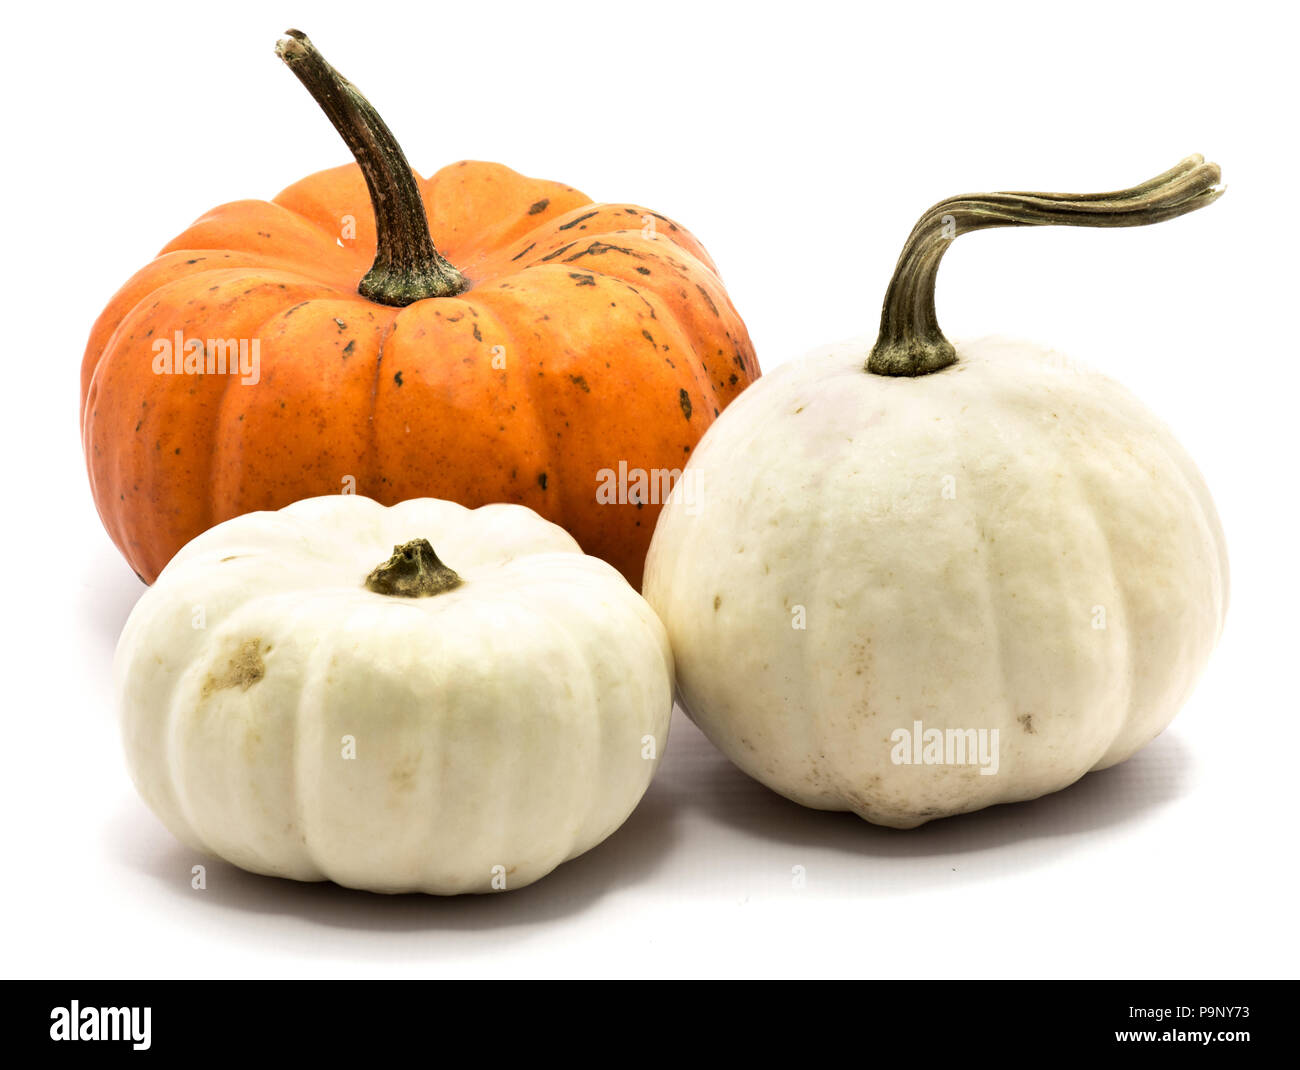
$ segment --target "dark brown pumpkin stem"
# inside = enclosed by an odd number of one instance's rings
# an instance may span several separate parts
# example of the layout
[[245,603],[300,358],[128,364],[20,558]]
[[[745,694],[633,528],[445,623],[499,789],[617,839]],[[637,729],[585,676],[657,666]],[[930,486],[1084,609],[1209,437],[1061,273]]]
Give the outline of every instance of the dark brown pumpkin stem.
[[361,294],[374,302],[401,307],[426,298],[454,296],[469,288],[469,280],[435,250],[418,184],[402,150],[386,124],[364,96],[326,61],[304,33],[290,28],[276,46],[276,52],[312,95],[348,146],[365,176],[376,220],[377,248],[374,264],[357,287]]
[[460,586],[463,582],[457,573],[440,561],[429,542],[424,539],[417,539],[395,547],[391,557],[372,571],[365,580],[365,587],[373,592],[390,596],[417,598],[437,595]]
[[1171,219],[1210,204],[1222,193],[1219,168],[1195,154],[1162,175],[1130,189],[1098,194],[1060,194],[1011,192],[959,196],[938,203],[922,216],[905,243],[884,301],[879,335],[865,368],[870,373],[891,376],[918,376],[942,370],[957,361],[956,352],[938,327],[934,299],[938,266],[952,239],[962,233],[998,227],[1054,225],[1101,227],[1143,226]]

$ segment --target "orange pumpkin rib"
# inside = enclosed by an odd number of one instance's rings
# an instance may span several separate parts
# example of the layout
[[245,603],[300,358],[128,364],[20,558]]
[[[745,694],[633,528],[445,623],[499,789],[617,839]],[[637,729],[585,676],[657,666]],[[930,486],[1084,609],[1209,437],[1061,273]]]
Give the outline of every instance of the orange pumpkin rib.
[[321,275],[344,289],[354,286],[358,270],[363,273],[370,264],[358,251],[338,246],[334,236],[320,225],[276,203],[262,200],[243,200],[222,205],[205,214],[163,248],[164,253],[179,250],[218,249],[259,254],[299,265],[311,265],[313,273]]
[[[215,461],[213,432],[231,375],[154,374],[154,338],[179,331],[185,339],[250,339],[276,306],[330,293],[328,288],[294,275],[272,271],[257,275],[237,271],[196,295],[193,275],[154,290],[151,303],[138,305],[123,321],[97,365],[87,405],[86,438],[92,486],[107,529],[138,571],[150,582],[177,548],[213,524],[207,489]],[[112,516],[106,516],[104,507],[112,501]],[[105,492],[116,490],[115,503]]]
[[[390,503],[421,495],[445,497],[473,506],[499,500],[526,502],[522,475],[535,464],[536,443],[541,439],[541,425],[526,397],[517,341],[502,323],[464,298],[413,304],[400,312],[386,341],[373,405],[381,485],[380,500]],[[501,344],[507,367],[494,369],[492,347]]]
[[[623,279],[636,292],[654,293],[666,302],[678,320],[686,324],[692,337],[726,342],[716,347],[697,346],[696,351],[722,406],[730,402],[758,371],[747,334],[718,276],[681,247],[664,243],[661,239],[647,240],[633,233],[610,236],[620,252],[602,254],[600,271],[607,276]],[[567,263],[582,263],[583,257],[565,257]],[[740,324],[739,337],[731,331],[735,324]]]
[[484,277],[476,272],[476,262],[522,235],[539,228],[577,208],[591,203],[588,196],[562,183],[528,178],[501,164],[462,161],[439,170],[422,185],[422,196],[436,247],[473,278]]
[[[360,168],[353,163],[315,173],[287,187],[271,199],[273,203],[295,213],[316,227],[334,243],[354,254],[363,273],[375,256],[376,235],[367,186]],[[343,234],[346,228],[354,232],[349,238]]]
[[[684,250],[713,275],[719,274],[713,261],[693,234],[666,217],[635,205],[619,204],[588,204],[572,211],[527,235],[509,250],[511,262],[547,262],[565,257],[592,240],[614,235],[636,234],[647,241],[661,242]],[[643,222],[647,218],[655,223],[653,230]]]
[[218,443],[209,496],[214,523],[251,511],[278,508],[280,504],[323,494],[355,491],[363,494],[372,473],[371,387],[383,339],[397,311],[347,295],[310,299],[277,311],[257,328],[262,357],[260,389],[232,384],[226,391],[213,438]]
[[742,325],[737,337],[724,321],[740,324],[739,317],[714,270],[672,239],[642,237],[640,232],[622,231],[592,235],[582,240],[554,246],[548,254],[532,256],[522,262],[525,270],[547,261],[574,266],[582,265],[600,274],[625,280],[637,293],[644,291],[659,294],[678,318],[690,324],[694,337],[716,339],[717,330],[723,330],[725,344],[695,347],[717,394],[720,408],[731,401],[757,373],[757,364],[752,355],[752,346]]
[[80,408],[84,426],[87,397],[96,366],[123,322],[139,305],[149,302],[155,291],[187,277],[201,276],[207,273],[242,269],[283,271],[325,283],[325,278],[315,279],[312,264],[303,265],[286,259],[251,253],[217,249],[177,249],[163,253],[133,275],[116,293],[93,325],[82,360],[81,373]]
[[550,265],[522,272],[470,293],[475,302],[496,309],[504,321],[533,320],[536,340],[523,354],[534,407],[547,416],[549,456],[540,512],[559,516],[585,549],[597,547],[635,583],[639,581],[642,554],[661,502],[597,505],[597,487],[601,470],[618,471],[622,461],[631,471],[682,467],[703,423],[711,421],[716,398],[693,356],[693,343],[663,303],[638,296],[622,280]]

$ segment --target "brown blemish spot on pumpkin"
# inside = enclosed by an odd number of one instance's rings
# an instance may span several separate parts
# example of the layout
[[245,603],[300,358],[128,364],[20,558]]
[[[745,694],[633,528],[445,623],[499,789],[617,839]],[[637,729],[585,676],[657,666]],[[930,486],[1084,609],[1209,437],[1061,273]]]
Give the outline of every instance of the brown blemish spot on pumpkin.
[[573,383],[585,392],[590,393],[590,388],[584,377],[581,375],[571,375],[570,378]]
[[341,332],[346,330],[347,326],[345,322],[340,318],[334,316],[334,321],[337,325],[340,331]]
[[540,487],[544,492],[547,488],[547,474],[543,472],[538,475],[537,480]]
[[1018,717],[1018,722],[1021,726],[1024,732],[1031,734],[1036,734],[1036,730],[1033,725],[1033,714],[1026,714]]
[[571,242],[540,258],[542,263],[548,262],[566,253],[576,245],[576,242]]
[[720,594],[715,595],[713,602],[714,612],[719,611],[722,599]]
[[557,230],[562,231],[571,229],[576,226],[593,217],[598,215],[598,211],[591,211],[574,219],[569,222],[558,227]]
[[[201,688],[201,698],[206,699],[216,691],[236,687],[246,691],[265,676],[265,664],[262,657],[261,638],[251,638],[244,641],[229,661],[224,671],[220,674],[209,674]],[[269,645],[266,650],[271,651]]]
[[587,248],[570,256],[565,258],[564,263],[570,263],[587,256],[603,255],[610,252],[616,252],[641,259],[641,255],[630,248],[617,246],[597,240],[592,242]]
[[355,350],[355,339],[349,341],[342,351],[344,358],[350,355]]
[[220,559],[219,563],[224,563],[230,561],[235,560],[244,555],[231,555]]
[[402,374],[400,370],[394,374],[394,383],[400,388],[403,384]]
[[643,266],[637,266],[635,270],[639,273],[647,276],[651,274],[651,270]]
[[483,340],[481,331],[477,323],[472,325],[472,332],[475,340],[480,342]]
[[576,286],[590,286],[594,287],[596,284],[594,276],[580,273],[570,273],[570,278],[576,280]]
[[707,304],[715,318],[720,316],[716,305],[711,297],[703,287],[697,284],[697,289]]
[[545,211],[549,204],[549,198],[544,198],[533,203],[528,210],[528,215],[535,215]]
[[692,413],[692,404],[688,393],[684,388],[679,391],[679,402],[684,415],[685,419],[690,421]]
[[512,258],[512,262],[517,261],[525,255],[535,247],[536,242],[532,242]]
[[409,791],[414,787],[419,766],[419,757],[408,757],[395,766],[390,775],[390,782],[395,791]]

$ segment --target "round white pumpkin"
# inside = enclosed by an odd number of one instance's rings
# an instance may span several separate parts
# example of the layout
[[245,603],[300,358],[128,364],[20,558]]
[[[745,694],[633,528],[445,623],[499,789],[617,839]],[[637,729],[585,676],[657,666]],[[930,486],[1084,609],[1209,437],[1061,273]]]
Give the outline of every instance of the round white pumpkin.
[[[666,740],[672,704],[672,658],[661,623],[612,566],[582,553],[570,535],[520,505],[490,505],[472,511],[451,502],[420,498],[387,508],[361,496],[339,495],[302,501],[279,511],[247,514],[212,528],[181,550],[132,612],[116,652],[115,681],[130,772],[145,801],[180,841],[257,873],[387,892],[461,893],[523,887],[599,843],[621,825],[647,790]],[[424,597],[404,586],[416,566],[441,578]],[[414,539],[436,547],[433,573]]]
[[941,202],[914,229],[887,298],[879,339],[832,346],[767,374],[732,403],[704,436],[660,516],[647,561],[643,592],[669,629],[682,704],[704,733],[747,774],[809,808],[852,811],[871,822],[901,828],[997,803],[1033,799],[1129,757],[1164,729],[1188,697],[1222,630],[1228,595],[1227,551],[1213,502],[1195,466],[1168,431],[1121,386],[1041,346],[994,339],[951,346],[933,320],[933,278],[952,228],[1058,223],[1111,226],[1156,222],[1210,203],[1218,194],[1218,170],[1195,156],[1149,184],[1109,195],[992,194]]
[[[958,363],[933,376],[892,378],[864,373],[870,341],[833,347],[767,374],[737,399],[705,435],[660,517],[647,562],[644,594],[669,629],[682,705],[709,738],[744,771],[799,804],[852,811],[872,822],[902,828],[992,804],[1034,798],[1129,757],[1164,728],[1187,698],[1221,631],[1227,600],[1227,554],[1214,506],[1198,471],[1170,434],[1121,386],[1038,347],[995,339],[957,346]],[[960,732],[968,757],[986,740],[989,762],[925,761],[932,730]]]

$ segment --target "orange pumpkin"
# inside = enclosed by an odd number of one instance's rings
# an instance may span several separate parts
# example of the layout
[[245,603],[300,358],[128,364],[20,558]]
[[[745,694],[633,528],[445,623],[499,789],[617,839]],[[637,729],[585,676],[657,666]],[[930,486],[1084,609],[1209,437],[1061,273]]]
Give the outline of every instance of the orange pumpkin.
[[[521,502],[569,530],[586,551],[609,560],[637,587],[665,483],[638,474],[679,471],[714,416],[760,374],[748,335],[706,251],[684,227],[632,204],[595,204],[570,186],[523,177],[502,165],[465,161],[420,180],[375,111],[296,30],[276,50],[322,106],[359,163],[316,173],[271,200],[225,204],[197,220],[116,294],[93,328],[82,366],[82,434],[93,494],[106,529],[146,583],[195,535],[230,517],[320,494],[354,491],[388,504],[420,495],[448,498],[473,506],[493,501]],[[623,492],[610,504],[611,478]]]

